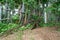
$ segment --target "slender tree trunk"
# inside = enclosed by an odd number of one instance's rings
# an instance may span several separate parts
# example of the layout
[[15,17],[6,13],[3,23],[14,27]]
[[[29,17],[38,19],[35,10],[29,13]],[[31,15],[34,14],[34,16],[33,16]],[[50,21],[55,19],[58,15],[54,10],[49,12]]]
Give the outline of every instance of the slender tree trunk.
[[45,9],[47,6],[48,8],[48,4],[44,4],[43,12],[44,14],[44,23],[47,23],[47,13]]
[[27,22],[27,13],[25,13],[24,24],[24,26]]
[[23,23],[23,19],[24,9],[24,3],[22,3],[19,8],[19,13],[18,11],[19,15],[19,23],[22,23],[23,25],[22,21]]
[[[8,3],[5,3],[5,9],[2,9],[6,11],[4,12],[3,10],[4,14],[3,13],[4,17],[3,19],[8,18],[7,14],[8,16]],[[4,22],[9,23],[7,22],[8,20],[8,19],[4,21]]]
[[[1,20],[1,19],[2,7],[1,2],[0,4],[0,20]],[[1,21],[0,21],[0,22],[1,22]]]
[[[41,12],[39,8],[39,18],[41,16]],[[40,0],[39,1],[39,7],[40,5]]]
[[44,23],[47,23],[47,14],[48,13],[44,12]]
[[22,6],[20,5],[18,13],[19,13],[19,23],[21,23],[21,16],[22,18],[21,14],[21,10]]

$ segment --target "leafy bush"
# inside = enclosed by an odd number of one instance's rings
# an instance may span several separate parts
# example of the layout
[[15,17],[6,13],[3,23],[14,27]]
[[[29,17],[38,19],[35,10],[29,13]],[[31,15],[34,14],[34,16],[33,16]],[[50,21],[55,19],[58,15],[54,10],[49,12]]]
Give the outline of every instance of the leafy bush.
[[32,19],[35,21],[39,20],[39,16],[37,15],[32,15],[31,18]]
[[32,22],[32,26],[33,24],[37,27],[38,26],[42,27],[44,22],[43,21],[43,17],[41,15],[40,17],[37,15],[32,15],[31,18]]
[[45,23],[41,24],[45,27],[60,27],[60,23],[51,22],[49,23],[43,24]]
[[14,20],[18,20],[19,17],[17,13],[16,15],[12,16],[13,21]]
[[7,25],[9,30],[10,29],[17,27],[19,25],[12,23],[10,23]]
[[4,33],[5,32],[14,28],[18,26],[17,24],[11,23],[8,24],[0,23],[0,34]]
[[30,24],[25,25],[27,26],[23,26],[18,29],[23,31],[27,29],[30,29],[34,26]]
[[[4,28],[6,28],[6,24],[0,23],[0,34],[3,30],[3,33],[6,29]],[[5,30],[4,31],[4,29],[5,29]]]
[[[15,27],[16,28],[18,25],[17,24],[11,23],[7,24],[3,23],[0,23],[0,35],[10,30],[13,31]],[[18,29],[24,31],[24,30],[32,28],[33,25],[29,24],[25,25],[27,26],[24,26],[17,28]],[[15,30],[16,30],[16,29],[15,29]]]
[[19,21],[19,17],[17,13],[16,15],[12,16],[12,19],[14,23],[18,22]]

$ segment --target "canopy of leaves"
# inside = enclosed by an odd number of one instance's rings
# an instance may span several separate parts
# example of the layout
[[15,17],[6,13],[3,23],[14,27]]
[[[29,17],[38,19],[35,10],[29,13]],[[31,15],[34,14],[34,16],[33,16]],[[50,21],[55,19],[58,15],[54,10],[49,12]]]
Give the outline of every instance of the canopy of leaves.
[[45,10],[50,11],[55,13],[53,14],[60,15],[60,1],[58,2],[56,2],[51,5],[52,6],[47,7],[47,9]]
[[48,2],[48,0],[41,0],[41,4],[42,3],[44,4]]

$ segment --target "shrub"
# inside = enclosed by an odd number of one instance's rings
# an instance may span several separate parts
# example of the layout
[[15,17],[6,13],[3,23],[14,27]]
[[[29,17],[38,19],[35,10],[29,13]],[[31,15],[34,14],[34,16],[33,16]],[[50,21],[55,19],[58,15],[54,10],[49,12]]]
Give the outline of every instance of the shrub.
[[17,14],[13,16],[12,15],[12,19],[14,23],[18,23],[19,19],[19,15]]
[[0,34],[4,33],[5,32],[14,28],[18,26],[17,24],[11,23],[8,24],[0,23]]
[[23,26],[18,29],[23,31],[27,29],[30,29],[34,26],[30,24],[25,25],[27,26]]

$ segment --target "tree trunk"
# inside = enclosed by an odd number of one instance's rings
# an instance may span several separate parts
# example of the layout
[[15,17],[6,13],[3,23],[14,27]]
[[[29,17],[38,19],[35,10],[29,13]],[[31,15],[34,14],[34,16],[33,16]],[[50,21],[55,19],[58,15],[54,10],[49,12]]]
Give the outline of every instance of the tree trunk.
[[[0,4],[0,20],[1,20],[1,19],[2,7],[1,2]],[[1,21],[0,21],[0,22],[1,22]]]
[[19,9],[18,14],[19,12],[19,23],[21,23],[21,16],[22,18],[21,14],[21,10],[22,6],[20,6]]
[[24,24],[22,23],[23,21],[23,15],[25,7],[24,9],[24,3],[23,3],[21,4],[20,5],[19,10],[18,14],[19,12],[19,23],[20,23]]
[[27,13],[25,13],[24,24],[24,26],[27,22]]

